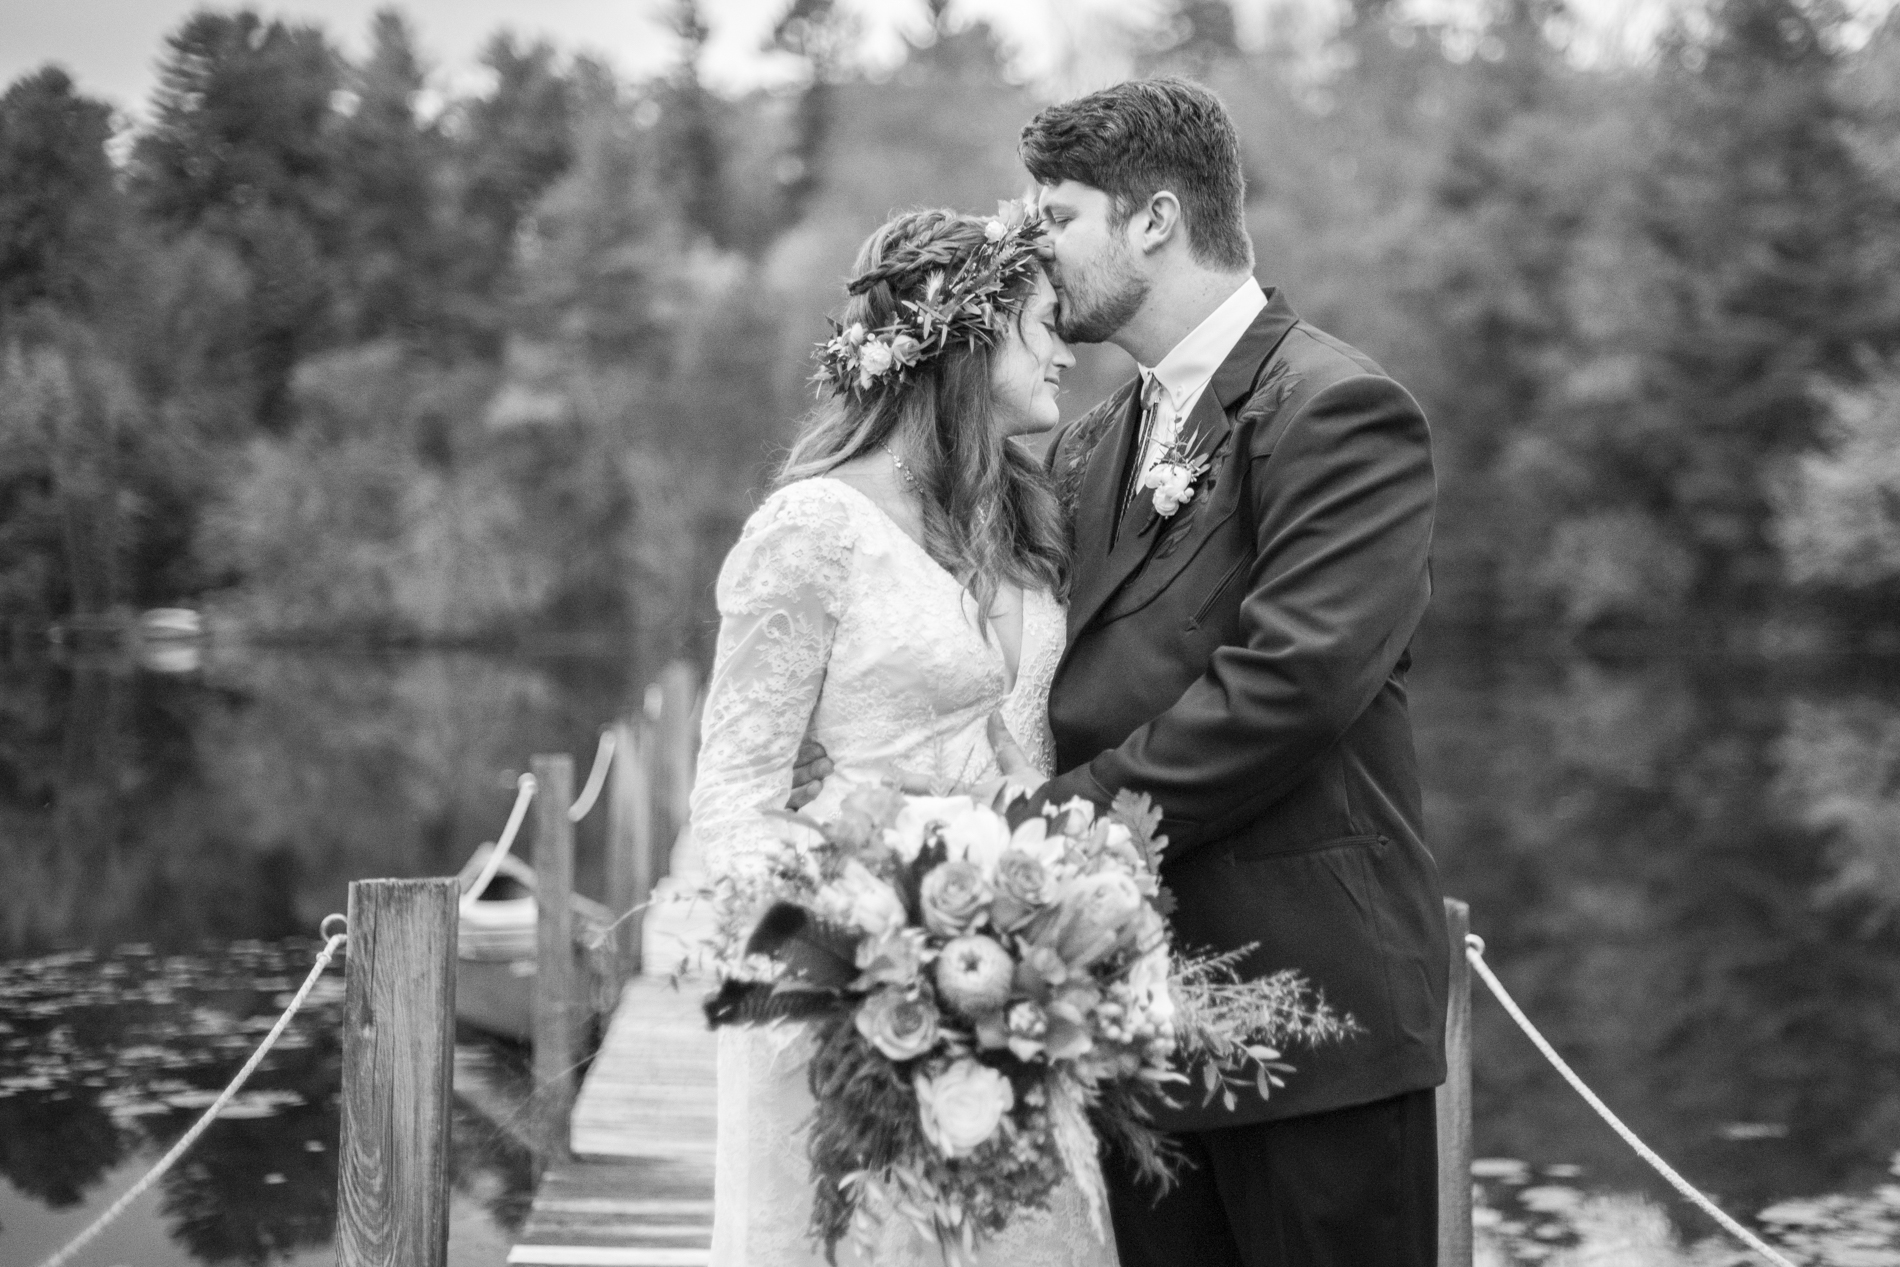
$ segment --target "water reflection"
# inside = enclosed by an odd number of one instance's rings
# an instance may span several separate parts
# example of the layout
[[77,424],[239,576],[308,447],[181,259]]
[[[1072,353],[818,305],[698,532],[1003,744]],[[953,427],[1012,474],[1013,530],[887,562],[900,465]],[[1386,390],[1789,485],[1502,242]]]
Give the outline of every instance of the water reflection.
[[[1646,1138],[1734,1209],[1752,1213],[1786,1196],[1869,1189],[1883,1180],[1900,1135],[1900,945],[1867,922],[1869,895],[1854,866],[1875,832],[1850,845],[1839,824],[1875,821],[1894,793],[1863,758],[1841,773],[1840,752],[1900,724],[1900,697],[1890,665],[1719,663],[1682,658],[1616,664],[1498,656],[1476,648],[1440,647],[1416,692],[1429,815],[1450,890],[1468,899],[1500,975],[1582,1074]],[[1562,1085],[1493,1005],[1478,1000],[1476,1105],[1479,1152],[1541,1163],[1581,1163],[1596,1185],[1662,1193],[1638,1162]]]
[[[1900,678],[1891,662],[1604,661],[1442,641],[1422,645],[1413,690],[1428,817],[1450,891],[1469,900],[1499,973],[1585,1076],[1646,1138],[1738,1213],[1879,1208],[1900,1132]],[[627,665],[578,660],[536,663],[470,656],[219,656],[216,646],[198,673],[157,675],[120,662],[14,665],[0,686],[0,962],[0,1176],[45,1208],[99,1203],[106,1178],[175,1137],[242,1054],[309,953],[308,937],[354,878],[450,873],[506,816],[514,777],[532,751],[592,752],[595,730],[645,683]],[[1524,1163],[1522,1182],[1486,1181],[1499,1222],[1522,1226],[1504,1261],[1556,1261],[1594,1236],[1702,1241],[1712,1229],[1677,1206],[1485,999],[1476,1003],[1478,1152]],[[265,1262],[328,1240],[334,1187],[335,1053],[318,1018],[298,1028],[311,1042],[274,1056],[258,1093],[167,1186],[158,1220],[198,1261]],[[522,1217],[532,1160],[509,1130],[507,1057],[463,1055],[457,1073],[481,1072],[484,1088],[458,1102],[457,1206],[504,1230]],[[590,819],[580,833],[582,888],[598,884],[600,823]],[[1859,1251],[1900,1254],[1889,1229],[1861,1220]]]
[[[310,933],[328,911],[341,909],[350,879],[454,873],[479,840],[493,836],[512,799],[512,778],[534,751],[592,752],[595,733],[626,697],[630,670],[619,663],[577,660],[530,664],[473,656],[278,656],[213,660],[198,677],[159,676],[117,660],[12,667],[0,679],[0,856],[11,882],[0,888],[0,957],[143,940],[162,947]],[[598,870],[599,823],[589,822],[579,832],[581,881],[592,883]]]
[[1827,836],[1831,875],[1817,894],[1829,906],[1860,911],[1862,932],[1871,935],[1890,927],[1900,912],[1900,710],[1876,699],[1858,698],[1843,700],[1792,700],[1786,730],[1780,741],[1783,792],[1802,825]]
[[[197,675],[152,674],[128,656],[9,666],[0,682],[0,964],[0,1179],[44,1210],[93,1212],[192,1122],[245,1057],[309,967],[318,920],[343,906],[350,879],[451,873],[507,813],[515,775],[533,751],[587,751],[626,694],[629,674],[618,665],[581,661],[521,663],[474,656],[289,656],[211,659]],[[192,1262],[298,1262],[333,1236],[339,1059],[334,1037],[341,976],[333,972],[242,1097],[164,1183],[154,1209],[127,1217],[155,1223]],[[499,1117],[527,1092],[518,1053],[486,1046],[458,1051],[458,1100],[452,1136],[452,1237],[486,1241],[457,1262],[499,1261],[526,1208],[534,1159]],[[12,1261],[51,1234],[52,1215],[0,1230],[0,1260]],[[579,830],[581,884],[598,882],[600,823]]]
[[[296,939],[280,943],[239,942],[215,952],[161,955],[138,945],[108,955],[80,952],[0,964],[0,1180],[50,1210],[104,1203],[115,1172],[132,1161],[139,1172],[177,1139],[214,1099],[274,1020],[310,966],[317,943]],[[334,1227],[342,977],[335,971],[320,979],[299,1016],[215,1126],[161,1182],[156,1220],[194,1262],[264,1264],[330,1245]],[[451,1181],[456,1191],[503,1232],[520,1226],[531,1191],[534,1158],[508,1129],[476,1108],[505,1117],[518,1110],[530,1083],[521,1052],[471,1038],[458,1051],[458,1099],[451,1137]]]
[[[134,946],[108,957],[85,952],[0,964],[0,1174],[17,1190],[55,1209],[76,1205],[124,1160],[168,1147],[209,1105],[270,1024],[310,962],[315,945],[239,943],[216,955],[162,955]],[[207,1141],[162,1179],[162,1215],[174,1240],[204,1262],[260,1263],[329,1241],[334,1217],[338,1050],[335,1034],[341,988],[333,975],[311,997],[308,1016],[285,1035]]]

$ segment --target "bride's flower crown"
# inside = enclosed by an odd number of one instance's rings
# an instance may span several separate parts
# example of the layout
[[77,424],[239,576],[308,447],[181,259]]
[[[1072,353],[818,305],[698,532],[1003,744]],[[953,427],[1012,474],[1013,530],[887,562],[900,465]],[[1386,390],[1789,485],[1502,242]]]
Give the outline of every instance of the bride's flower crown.
[[[834,337],[816,346],[819,367],[812,380],[822,388],[862,398],[909,383],[913,369],[954,346],[974,347],[992,344],[1019,305],[1009,302],[1009,291],[1038,267],[1038,249],[1044,226],[1032,207],[1024,201],[1005,201],[985,225],[985,239],[953,274],[941,268],[929,272],[919,298],[901,300],[894,320],[873,330],[857,322],[845,328],[833,320]],[[852,293],[861,293],[878,279],[853,282]]]

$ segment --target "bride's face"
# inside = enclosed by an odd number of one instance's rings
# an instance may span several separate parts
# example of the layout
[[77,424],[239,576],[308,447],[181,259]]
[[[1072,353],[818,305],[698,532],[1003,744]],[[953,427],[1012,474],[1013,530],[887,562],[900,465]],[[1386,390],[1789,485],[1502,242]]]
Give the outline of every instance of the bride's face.
[[996,426],[1004,436],[1038,433],[1052,429],[1061,421],[1057,398],[1062,370],[1076,363],[1066,344],[1055,331],[1057,304],[1055,292],[1046,276],[1039,276],[1033,293],[1024,304],[1012,335],[999,344],[992,362],[991,387],[996,406]]

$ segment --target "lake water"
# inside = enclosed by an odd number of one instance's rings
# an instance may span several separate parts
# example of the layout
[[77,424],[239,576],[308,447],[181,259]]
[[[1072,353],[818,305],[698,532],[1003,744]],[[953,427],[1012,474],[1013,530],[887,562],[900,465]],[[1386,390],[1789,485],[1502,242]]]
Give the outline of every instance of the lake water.
[[[1900,662],[1873,660],[1734,661],[1681,656],[1609,660],[1437,638],[1422,642],[1413,693],[1430,831],[1451,893],[1468,900],[1493,964],[1533,1017],[1637,1131],[1735,1213],[1755,1217],[1804,1261],[1870,1267],[1900,1258],[1900,708]],[[351,878],[450,874],[502,824],[530,752],[570,751],[584,772],[598,728],[645,685],[631,665],[599,660],[217,652],[200,662],[28,656],[0,670],[0,1263],[35,1263],[126,1188],[223,1084],[308,968],[320,918],[342,908]],[[1549,1070],[1488,997],[1477,998],[1476,1107],[1486,1262],[1719,1263],[1732,1257],[1706,1221],[1674,1200]],[[238,1105],[83,1261],[105,1265],[333,1261],[338,972]],[[533,1162],[498,1109],[525,1090],[518,1052],[470,1038],[459,1049],[451,1260],[472,1266],[501,1263],[530,1191]],[[602,830],[597,815],[579,831],[579,883],[598,891]]]

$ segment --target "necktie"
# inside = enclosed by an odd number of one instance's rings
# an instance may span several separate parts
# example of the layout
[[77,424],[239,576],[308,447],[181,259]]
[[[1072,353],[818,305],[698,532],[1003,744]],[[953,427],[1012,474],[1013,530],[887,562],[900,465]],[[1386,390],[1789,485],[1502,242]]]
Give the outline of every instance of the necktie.
[[1176,421],[1169,396],[1158,377],[1152,374],[1147,375],[1143,393],[1143,414],[1140,428],[1138,457],[1131,477],[1123,508],[1124,517],[1140,493],[1143,479],[1160,458],[1174,438]]
[[1140,472],[1143,477],[1153,468],[1176,437],[1178,420],[1175,413],[1171,396],[1156,377],[1151,377],[1150,396],[1150,422],[1147,441]]

